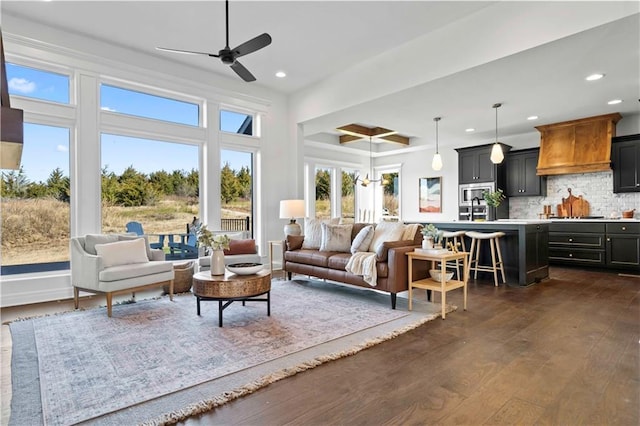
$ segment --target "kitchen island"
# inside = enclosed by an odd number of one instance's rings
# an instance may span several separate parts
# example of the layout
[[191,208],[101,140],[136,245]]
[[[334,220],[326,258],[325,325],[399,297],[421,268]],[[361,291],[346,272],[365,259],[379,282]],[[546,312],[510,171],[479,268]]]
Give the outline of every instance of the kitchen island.
[[[549,277],[549,220],[507,220],[493,221],[462,221],[422,222],[425,227],[428,223],[432,223],[440,230],[452,231],[503,232],[506,234],[499,241],[503,258],[503,263],[508,285],[526,286],[540,281]],[[491,264],[491,258],[488,243],[481,246],[481,264]],[[466,249],[470,250],[470,238],[465,238]]]

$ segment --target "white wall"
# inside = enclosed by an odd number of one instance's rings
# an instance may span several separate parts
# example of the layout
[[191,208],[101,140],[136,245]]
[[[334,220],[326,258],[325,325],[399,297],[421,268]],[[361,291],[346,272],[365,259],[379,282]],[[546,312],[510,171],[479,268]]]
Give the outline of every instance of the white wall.
[[[7,60],[26,59],[53,64],[73,70],[82,87],[96,92],[96,83],[102,75],[170,90],[205,99],[210,107],[208,114],[211,124],[215,126],[215,112],[220,104],[249,108],[263,113],[263,133],[259,141],[261,163],[255,172],[260,183],[256,197],[256,216],[261,218],[257,238],[261,243],[261,253],[267,254],[267,240],[281,239],[283,222],[279,217],[279,200],[289,198],[298,191],[298,174],[301,169],[301,147],[289,132],[289,111],[285,96],[256,85],[179,65],[169,60],[111,45],[4,14],[2,25]],[[72,189],[75,195],[72,213],[72,235],[96,232],[101,230],[99,185],[100,163],[99,133],[101,116],[95,102],[76,108],[78,139],[82,141],[83,149],[77,151],[71,165],[77,164],[80,172]],[[1,276],[0,307],[73,297],[67,270],[63,272]],[[203,210],[210,216],[205,221],[219,217],[219,179],[215,172],[209,175],[209,181],[203,183],[207,196],[201,196]],[[219,140],[216,129],[205,129],[208,157],[203,160],[213,172],[219,163]],[[16,101],[16,107],[25,109],[25,118],[34,117],[34,113]]]

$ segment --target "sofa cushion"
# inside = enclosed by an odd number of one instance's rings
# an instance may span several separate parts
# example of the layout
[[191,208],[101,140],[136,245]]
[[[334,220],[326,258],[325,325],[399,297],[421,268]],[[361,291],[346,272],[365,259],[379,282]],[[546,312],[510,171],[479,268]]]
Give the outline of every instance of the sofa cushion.
[[346,266],[348,262],[351,257],[351,253],[338,253],[328,258],[328,267],[331,269],[346,271]]
[[339,225],[333,225],[325,223],[321,223],[322,237],[320,248],[321,251],[326,251],[349,252],[351,245],[351,236],[352,226],[351,224]]
[[301,248],[302,248],[303,243],[304,239],[304,236],[300,236],[288,235],[286,237],[287,250],[297,250]]
[[371,243],[373,239],[375,231],[373,225],[367,225],[360,230],[353,240],[350,250],[351,253],[362,252],[367,252]]
[[375,230],[375,224],[361,223],[355,223],[353,224],[352,235],[352,241],[363,228],[367,226],[372,226]]
[[256,254],[256,245],[254,239],[240,239],[236,240],[232,238],[229,242],[229,250],[223,250],[225,255]]
[[105,282],[117,281],[162,273],[173,271],[173,264],[169,261],[156,261],[152,262],[148,262],[126,265],[120,265],[107,268],[103,270],[99,273],[99,280]]
[[117,234],[87,234],[85,237],[85,243],[84,248],[86,252],[93,255],[98,255],[95,248],[96,244],[103,244],[116,242],[119,240]]
[[337,254],[336,252],[321,251],[310,249],[299,249],[301,250],[289,251],[285,251],[285,260],[293,262],[322,267],[328,267],[328,261],[331,256]]
[[145,241],[142,237],[129,241],[120,241],[103,244],[96,244],[95,249],[98,256],[102,257],[103,265],[106,268],[114,266],[149,262],[146,251]]
[[384,242],[380,245],[376,251],[376,261],[381,262],[387,261],[388,257],[388,252],[389,248],[410,246],[415,245],[413,240],[402,240],[400,241],[388,241]]
[[383,221],[376,226],[373,239],[370,246],[369,251],[376,252],[378,248],[383,242],[388,241],[399,241],[403,235],[405,227],[403,223],[397,222],[385,222]]

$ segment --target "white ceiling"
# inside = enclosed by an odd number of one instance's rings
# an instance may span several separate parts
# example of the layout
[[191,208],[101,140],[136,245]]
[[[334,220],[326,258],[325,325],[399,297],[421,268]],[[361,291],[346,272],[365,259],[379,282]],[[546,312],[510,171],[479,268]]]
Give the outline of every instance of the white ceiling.
[[[414,138],[411,145],[433,145],[434,131],[433,117],[441,115],[440,144],[471,145],[490,142],[495,132],[495,112],[491,107],[492,103],[503,102],[499,112],[500,137],[531,132],[534,126],[613,112],[637,118],[640,113],[640,33],[638,12],[630,17],[602,25],[592,25],[588,30],[457,72],[335,112],[330,111],[305,123],[305,133],[308,139],[337,144],[336,127],[351,123],[391,128]],[[437,36],[438,29],[454,25],[493,6],[497,2],[367,1],[230,1],[230,42],[231,48],[265,31],[274,38],[271,45],[240,60],[258,79],[253,83],[293,96],[362,63],[385,55],[416,40]],[[34,21],[143,52],[237,79],[233,72],[216,58],[174,54],[156,51],[157,46],[215,53],[224,47],[224,1],[14,1],[2,0],[2,13]],[[463,50],[433,60],[455,62],[469,53]],[[583,81],[586,75],[597,71],[607,74],[603,80],[590,83]],[[567,14],[559,19],[572,19],[571,8],[581,7],[581,2],[567,2]],[[605,103],[614,98],[624,99],[622,104],[610,106]],[[285,80],[274,77],[278,69],[287,72]],[[540,117],[537,122],[526,121],[526,117],[534,114]],[[398,149],[396,145],[383,144],[380,150]],[[504,44],[518,44],[506,33]],[[463,131],[468,127],[475,127],[477,131],[469,135]],[[447,40],[436,40],[445,46]]]

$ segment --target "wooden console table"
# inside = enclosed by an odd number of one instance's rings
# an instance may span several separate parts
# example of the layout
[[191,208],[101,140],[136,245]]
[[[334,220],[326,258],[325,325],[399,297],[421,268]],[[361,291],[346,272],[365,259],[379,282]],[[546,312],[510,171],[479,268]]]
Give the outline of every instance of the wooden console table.
[[[442,319],[445,319],[446,292],[462,287],[463,289],[463,307],[466,311],[467,303],[468,259],[468,253],[464,252],[449,252],[441,254],[425,254],[413,251],[405,254],[408,256],[409,297],[409,311],[412,311],[412,288],[418,288],[441,292],[442,315]],[[435,262],[441,262],[441,278],[440,282],[435,281],[429,276],[423,279],[413,280],[413,260],[424,261],[431,261],[431,269],[435,269]],[[462,280],[454,280],[446,281],[446,262],[457,260],[463,260],[463,275]]]

